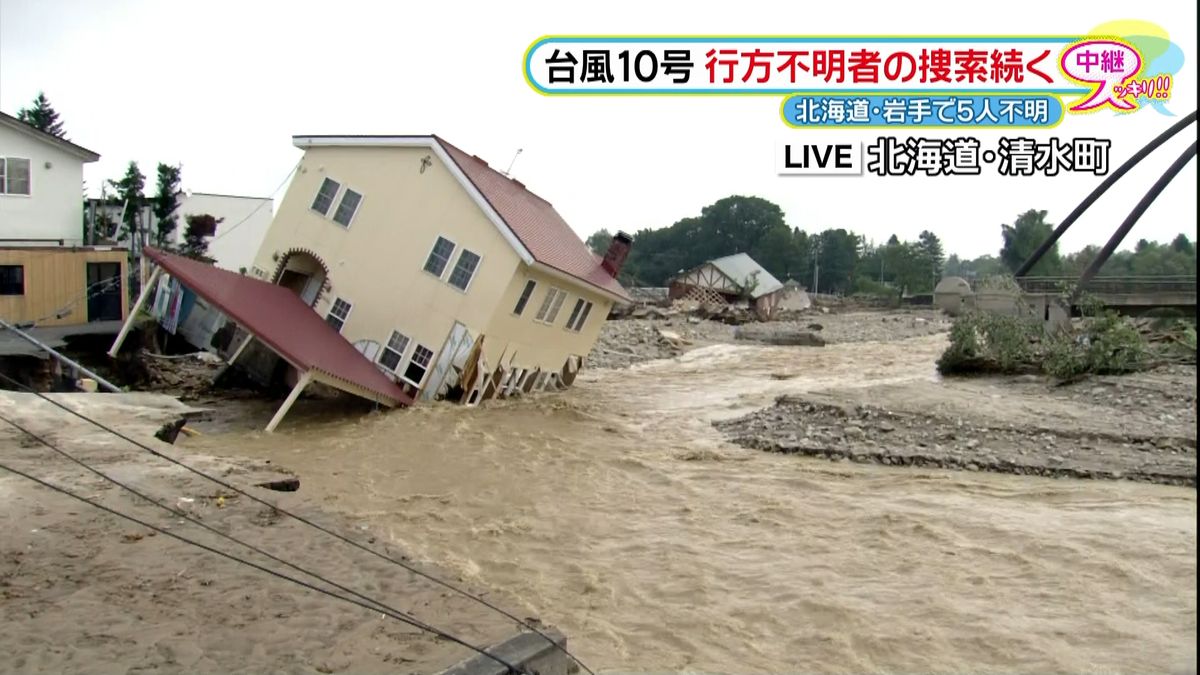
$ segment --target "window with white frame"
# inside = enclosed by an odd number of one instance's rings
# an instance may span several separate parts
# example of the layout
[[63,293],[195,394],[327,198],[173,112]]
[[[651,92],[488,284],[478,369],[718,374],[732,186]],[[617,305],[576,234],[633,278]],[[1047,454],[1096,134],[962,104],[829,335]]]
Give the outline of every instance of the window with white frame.
[[344,192],[340,202],[333,216],[333,220],[344,227],[348,228],[362,200],[362,195],[348,187]]
[[341,186],[338,182],[326,177],[324,179],[312,204],[311,209],[319,213],[323,216],[327,215]]
[[424,270],[440,278],[441,278],[455,249],[455,244],[444,237],[439,236],[436,241],[433,248],[430,253],[424,266]]
[[419,387],[427,372],[428,368],[433,356],[433,351],[422,345],[418,344],[415,348],[409,363],[404,372],[404,379]]
[[26,158],[0,157],[0,194],[17,195],[23,195],[27,196],[31,194],[31,160]]
[[567,329],[577,332],[581,330],[583,326],[586,322],[593,305],[591,301],[578,300],[566,325]]
[[464,248],[459,256],[454,268],[449,277],[448,282],[451,285],[461,290],[465,291],[469,285],[478,267],[480,260],[480,256]]
[[536,282],[533,280],[528,280],[526,283],[513,311],[516,316],[520,316],[523,312],[536,286]]
[[393,331],[382,351],[378,362],[383,365],[389,370],[394,371],[399,366],[408,347],[410,339],[397,331]]
[[345,323],[352,308],[352,304],[341,298],[336,298],[326,317],[326,321],[339,332],[340,332]]
[[565,291],[554,287],[550,287],[544,300],[535,317],[535,321],[551,324],[554,322],[567,295]]

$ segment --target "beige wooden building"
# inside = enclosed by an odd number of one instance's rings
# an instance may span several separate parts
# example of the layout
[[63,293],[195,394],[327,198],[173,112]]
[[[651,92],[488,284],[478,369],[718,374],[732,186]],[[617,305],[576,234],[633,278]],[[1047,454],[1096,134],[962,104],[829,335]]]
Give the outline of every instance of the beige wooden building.
[[15,324],[33,323],[38,326],[66,326],[102,321],[120,321],[127,316],[128,300],[124,288],[127,252],[121,249],[106,247],[62,247],[20,246],[0,248],[0,316]]

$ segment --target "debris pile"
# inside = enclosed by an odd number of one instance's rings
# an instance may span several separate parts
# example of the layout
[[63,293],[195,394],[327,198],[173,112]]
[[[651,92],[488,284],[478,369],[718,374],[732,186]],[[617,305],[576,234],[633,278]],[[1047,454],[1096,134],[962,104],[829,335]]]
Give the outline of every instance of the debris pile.
[[186,399],[195,399],[208,391],[224,366],[223,361],[215,355],[204,352],[191,354],[166,356],[142,351],[140,360],[144,368],[144,379],[140,386],[151,391],[164,393]]
[[[714,424],[734,442],[747,448],[839,461],[1057,477],[1130,480],[1163,484],[1196,486],[1196,443],[1193,413],[1191,425],[1185,426],[1195,400],[1168,401],[1166,397],[1153,397],[1163,416],[1157,433],[1149,430],[1121,434],[1098,430],[1031,425],[1029,419],[1007,423],[947,415],[893,410],[866,404],[837,404],[800,396],[783,396],[770,408],[733,420]],[[1112,384],[1071,394],[1089,400],[1083,405],[1101,405],[1129,399],[1131,392],[1116,400]]]
[[683,304],[670,307],[638,307],[630,312],[630,318],[609,320],[605,324],[587,361],[588,368],[620,368],[646,361],[673,357],[689,349],[706,345],[750,342],[774,345],[820,346],[825,344],[876,341],[890,341],[946,332],[950,326],[948,319],[938,311],[929,310],[867,311],[825,314],[817,310],[792,314],[786,319],[767,321],[748,321],[738,324],[728,323],[725,317],[718,319],[710,318],[708,310]]

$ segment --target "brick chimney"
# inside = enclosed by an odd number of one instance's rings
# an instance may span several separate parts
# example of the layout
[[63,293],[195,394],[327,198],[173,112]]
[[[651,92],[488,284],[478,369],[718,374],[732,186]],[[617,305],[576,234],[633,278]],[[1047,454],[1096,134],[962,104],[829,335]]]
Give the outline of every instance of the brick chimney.
[[601,267],[613,277],[616,278],[628,255],[632,244],[632,239],[630,235],[619,231],[612,239],[603,259]]

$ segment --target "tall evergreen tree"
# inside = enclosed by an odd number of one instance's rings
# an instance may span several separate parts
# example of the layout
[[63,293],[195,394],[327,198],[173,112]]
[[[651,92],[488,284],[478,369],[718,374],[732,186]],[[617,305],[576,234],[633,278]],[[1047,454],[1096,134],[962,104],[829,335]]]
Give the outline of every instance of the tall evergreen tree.
[[60,138],[66,139],[64,127],[57,112],[53,107],[43,92],[39,92],[30,108],[23,108],[18,111],[17,118],[21,121],[45,132]]
[[160,248],[169,246],[172,242],[172,236],[177,227],[178,218],[175,212],[179,206],[179,200],[181,176],[181,166],[175,166],[159,163],[157,170],[157,190],[153,200],[153,212],[156,222],[156,230],[154,234],[155,245]]
[[932,232],[926,230],[919,233],[917,244],[924,270],[930,277],[932,287],[941,276],[945,260],[943,248],[939,238]]
[[145,201],[144,192],[145,178],[135,161],[131,161],[124,176],[118,181],[108,181],[116,192],[117,200],[123,205],[124,215],[122,220],[123,226],[119,236],[119,240],[130,238],[137,240],[141,230],[141,216]]

